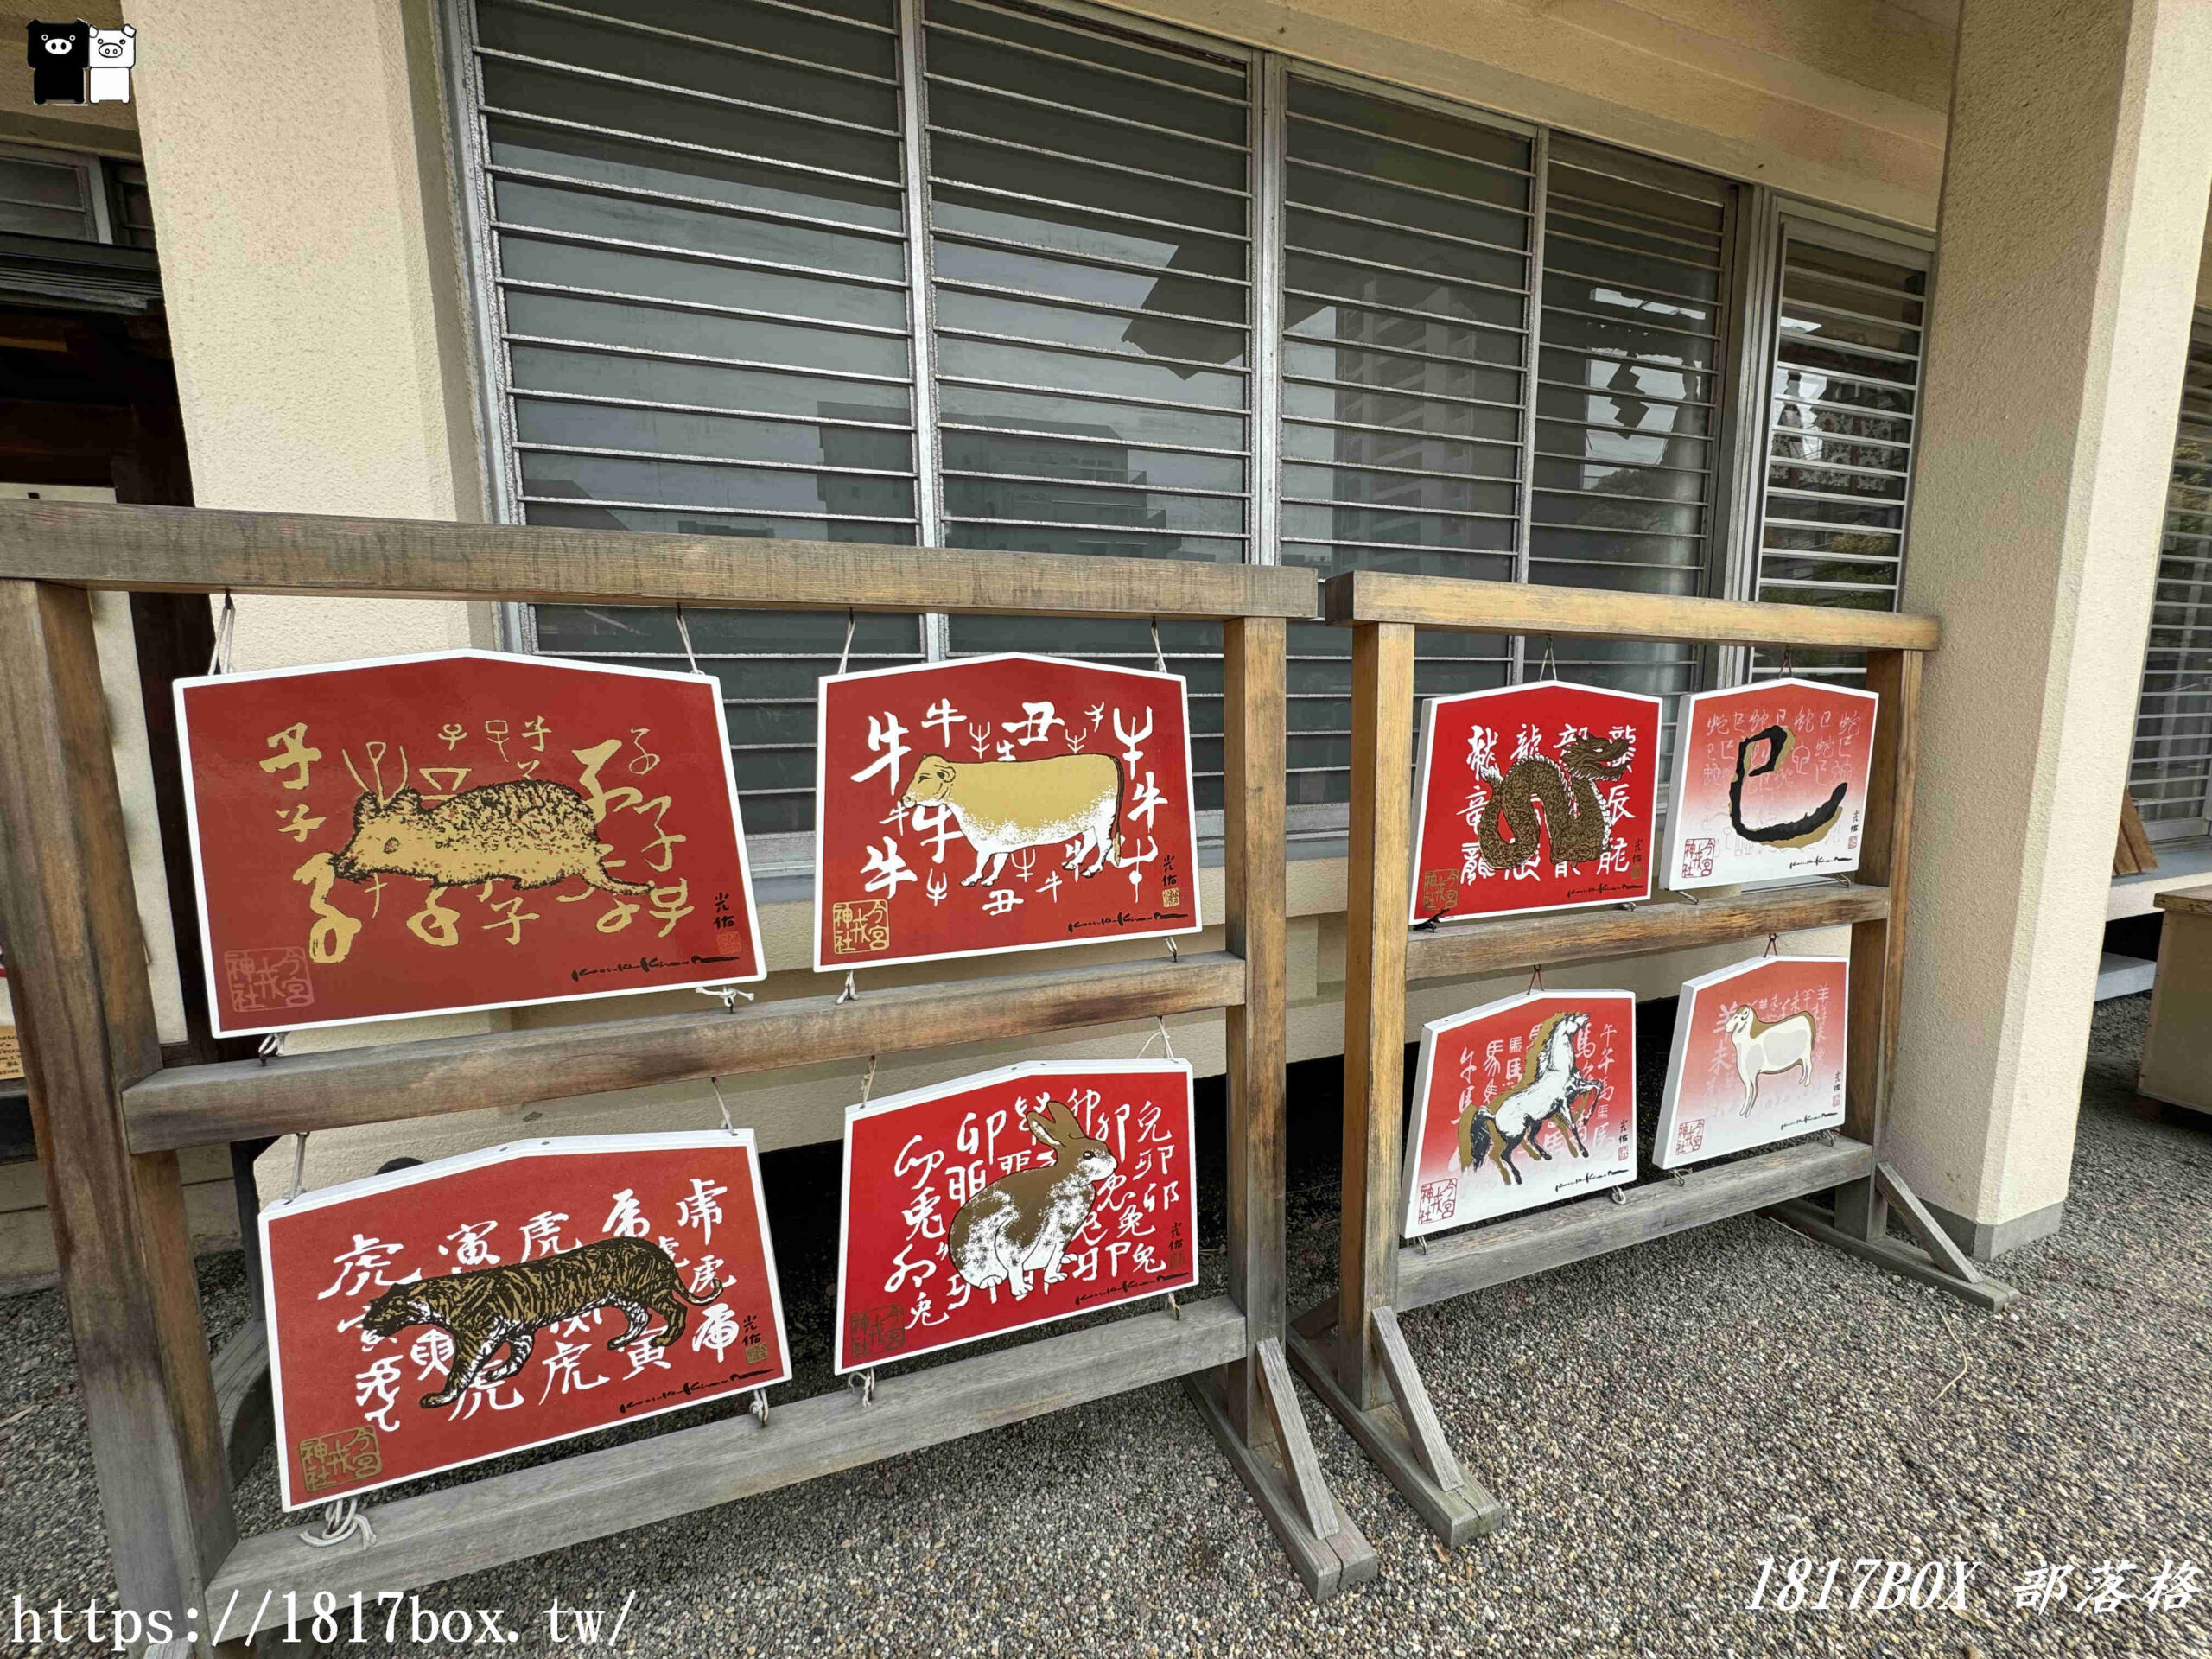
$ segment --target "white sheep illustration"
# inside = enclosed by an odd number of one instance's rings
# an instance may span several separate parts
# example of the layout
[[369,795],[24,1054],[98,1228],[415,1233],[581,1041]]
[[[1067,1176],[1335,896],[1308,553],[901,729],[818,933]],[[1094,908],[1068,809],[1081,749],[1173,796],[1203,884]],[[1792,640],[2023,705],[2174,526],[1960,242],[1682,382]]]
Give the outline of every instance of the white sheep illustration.
[[1761,1021],[1748,1003],[1732,1011],[1722,1027],[1734,1047],[1738,1073],[1745,1089],[1745,1115],[1748,1117],[1757,1103],[1761,1077],[1797,1069],[1801,1083],[1810,1080],[1810,1064],[1817,1042],[1816,1025],[1809,1011],[1795,1011],[1771,1023]]

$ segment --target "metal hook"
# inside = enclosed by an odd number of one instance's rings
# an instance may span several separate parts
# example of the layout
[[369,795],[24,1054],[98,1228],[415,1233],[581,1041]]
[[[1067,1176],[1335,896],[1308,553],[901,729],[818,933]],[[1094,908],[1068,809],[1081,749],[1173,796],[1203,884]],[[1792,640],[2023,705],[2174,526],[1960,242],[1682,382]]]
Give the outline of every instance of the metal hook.
[[1150,633],[1155,657],[1156,671],[1165,676],[1168,671],[1161,646],[1158,620],[1156,616],[1150,620]]
[[231,671],[236,617],[236,607],[231,590],[226,588],[223,594],[221,608],[217,620],[215,641],[207,672],[211,676],[226,674]]
[[1693,906],[1700,906],[1701,901],[1694,892],[1688,890],[1679,890],[1679,896]]
[[1556,681],[1559,677],[1553,646],[1554,635],[1546,634],[1544,649],[1539,667],[1540,677]]
[[1778,956],[1778,933],[1770,931],[1767,936],[1767,944],[1762,957],[1771,957]]
[[1449,906],[1414,925],[1410,931],[1427,933],[1440,932],[1441,921],[1452,913],[1453,907]]
[[1428,1239],[1425,1234],[1417,1237],[1415,1243],[1419,1254],[1424,1256],[1430,1255],[1430,1248]]
[[842,676],[846,673],[856,625],[856,616],[854,611],[849,607],[848,624],[841,652],[837,673]]
[[1617,1186],[1608,1190],[1608,1195],[1611,1203],[1617,1205],[1624,1205],[1629,1201],[1625,1193],[1621,1188]]
[[1533,994],[1543,991],[1545,988],[1541,963],[1532,967],[1531,978],[1526,994]]

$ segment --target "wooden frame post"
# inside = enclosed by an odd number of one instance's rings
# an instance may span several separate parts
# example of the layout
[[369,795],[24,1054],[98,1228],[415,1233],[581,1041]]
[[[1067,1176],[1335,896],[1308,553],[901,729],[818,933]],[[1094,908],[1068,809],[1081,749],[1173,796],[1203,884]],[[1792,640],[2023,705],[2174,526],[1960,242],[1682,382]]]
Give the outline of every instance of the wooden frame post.
[[122,1104],[123,1090],[161,1068],[161,1058],[86,594],[73,588],[0,580],[0,913],[10,944],[10,976],[91,1444],[122,1605],[143,1615],[205,1605],[205,1588],[235,1541],[226,1467],[175,1154],[131,1152]]
[[1246,1313],[1250,1346],[1245,1357],[1209,1377],[1190,1376],[1185,1384],[1310,1589],[1319,1597],[1376,1575],[1376,1551],[1327,1491],[1287,1363],[1285,1096],[1286,1065],[1286,621],[1279,617],[1228,620],[1224,638],[1224,944],[1245,963],[1244,1001],[1226,1010],[1228,1090],[1227,1285],[1229,1295]]
[[[1879,1154],[1893,1072],[1906,925],[1904,895],[1922,653],[1937,646],[1940,627],[1924,617],[1362,572],[1332,577],[1325,588],[1328,620],[1353,631],[1352,793],[1346,957],[1344,1192],[1339,1294],[1293,1321],[1290,1351],[1301,1373],[1440,1539],[1451,1546],[1502,1524],[1505,1509],[1461,1471],[1443,1435],[1398,1321],[1408,1311],[1732,1216],[1766,1208],[1795,1228],[1985,1306],[2001,1306],[2016,1293],[1979,1275]],[[1662,893],[1643,904],[1482,920],[1414,936],[1408,926],[1414,629],[1832,647],[1869,652],[1869,683],[1881,697],[1858,879],[1837,884],[1756,890],[1693,906]],[[1835,925],[1853,926],[1847,1116],[1841,1135],[1753,1153],[1596,1199],[1572,1200],[1426,1240],[1416,1251],[1400,1247],[1406,984],[1675,949]],[[1890,1205],[1922,1249],[1882,1236]],[[1834,1218],[1803,1201],[1830,1190],[1839,1193]]]

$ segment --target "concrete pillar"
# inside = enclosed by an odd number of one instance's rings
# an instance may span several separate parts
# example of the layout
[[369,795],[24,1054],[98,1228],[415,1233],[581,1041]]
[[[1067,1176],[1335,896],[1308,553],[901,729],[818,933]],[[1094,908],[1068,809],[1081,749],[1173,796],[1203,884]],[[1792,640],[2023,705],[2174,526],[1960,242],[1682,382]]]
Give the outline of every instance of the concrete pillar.
[[2212,163],[2212,7],[2203,0],[1965,0],[1957,55],[1904,603],[1943,619],[1945,645],[1928,664],[1910,885],[1912,921],[1891,1155],[1969,1247],[1985,1255],[2055,1230],[2067,1189],[2095,973]]
[[[263,0],[127,0],[140,51],[135,86],[196,502],[200,506],[478,520],[484,516],[467,327],[429,0],[319,0],[274,10]],[[242,600],[235,662],[242,669],[490,644],[490,607],[401,601]]]

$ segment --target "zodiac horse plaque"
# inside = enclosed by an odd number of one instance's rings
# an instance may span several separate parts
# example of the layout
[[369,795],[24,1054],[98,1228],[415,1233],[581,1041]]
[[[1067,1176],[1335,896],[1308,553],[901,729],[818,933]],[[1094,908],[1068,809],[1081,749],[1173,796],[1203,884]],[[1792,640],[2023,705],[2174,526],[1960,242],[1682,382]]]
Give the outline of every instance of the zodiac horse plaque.
[[177,681],[175,693],[214,1029],[231,1035],[759,979],[764,969],[718,684],[712,677],[467,651]]
[[1630,1181],[1635,1176],[1634,996],[1628,991],[1529,992],[1429,1023],[1424,1027],[1414,1096],[1415,1116],[1408,1136],[1403,1235],[1411,1239]]
[[512,1144],[319,1190],[264,1207],[259,1220],[283,1503],[299,1508],[788,1380],[791,1366],[751,1130],[543,1140]]
[[1657,698],[1544,680],[1515,687],[1429,699],[1424,706],[1416,791],[1410,921],[1453,920],[1636,900],[1649,897],[1661,702]]
[[1087,943],[1119,937],[1191,933],[1201,928],[1185,683],[1180,676],[1039,657],[999,655],[828,677],[820,681],[815,965],[822,971]]
[[1194,1285],[1197,1276],[1192,1067],[1173,1061],[1027,1063],[847,1109],[836,1362],[842,1373],[994,1336]]

